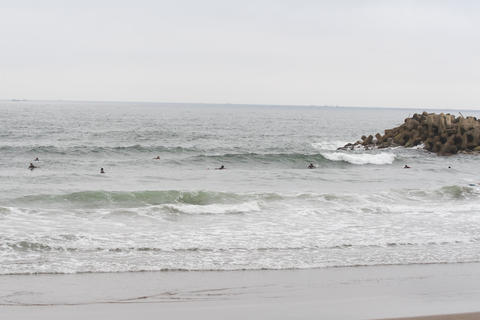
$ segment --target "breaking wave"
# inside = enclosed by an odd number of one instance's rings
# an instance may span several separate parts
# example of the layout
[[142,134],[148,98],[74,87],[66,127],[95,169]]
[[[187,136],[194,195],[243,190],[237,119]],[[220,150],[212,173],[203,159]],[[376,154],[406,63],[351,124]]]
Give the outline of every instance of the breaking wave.
[[41,145],[35,146],[12,146],[8,145],[0,146],[0,152],[19,154],[44,157],[48,155],[63,156],[75,156],[79,157],[88,156],[122,156],[137,157],[141,159],[149,159],[145,154],[155,155],[162,154],[176,155],[174,159],[166,158],[167,162],[172,162],[178,166],[178,155],[185,161],[193,164],[204,163],[214,164],[218,163],[235,164],[277,165],[291,167],[303,167],[310,162],[320,165],[334,164],[340,161],[349,164],[357,165],[362,164],[387,164],[393,162],[395,155],[388,153],[368,154],[333,152],[341,142],[331,142],[330,144],[320,143],[312,144],[313,148],[321,152],[311,152],[281,153],[282,147],[277,150],[262,150],[266,152],[244,152],[228,153],[232,151],[228,147],[219,149],[203,149],[194,147],[172,146],[149,146],[145,145],[113,146],[88,146],[84,145],[68,146]]
[[[343,203],[347,204],[364,202],[365,206],[404,200],[416,201],[421,200],[466,200],[480,197],[480,186],[467,186],[452,185],[433,189],[392,189],[388,191],[363,195],[348,193],[293,193],[289,194],[271,193],[244,193],[205,191],[162,190],[154,191],[85,191],[62,194],[45,194],[26,196],[13,199],[6,201],[10,207],[43,208],[128,208],[153,207],[158,206],[172,212],[194,213],[199,211],[214,213],[252,211],[260,210],[257,203],[277,203],[285,201],[296,201],[300,203],[316,201],[320,203]],[[0,215],[9,213],[9,206],[2,206],[0,210]]]
[[303,268],[373,264],[447,263],[480,260],[478,229],[480,192],[476,187],[453,185],[430,189],[393,189],[372,193],[245,193],[177,190],[124,192],[114,191],[89,191],[61,194],[47,194],[16,198],[9,201],[12,206],[0,206],[0,219],[4,232],[0,233],[0,258],[5,262],[0,274],[103,272],[186,270],[219,270]]
[[86,191],[55,195],[48,195],[50,194],[26,196],[10,200],[13,204],[41,206],[71,206],[83,208],[91,208],[122,207],[126,208],[170,204],[184,204],[202,206],[218,203],[231,204],[243,202],[247,198],[245,195],[225,192],[164,190],[166,191],[137,191],[131,192],[109,191]]
[[298,165],[304,167],[305,163],[314,162],[312,163],[322,164],[335,163],[339,161],[354,165],[371,164],[381,165],[394,163],[395,155],[391,153],[367,154],[335,152],[322,152],[314,154],[292,153],[267,154],[255,153],[222,154],[220,155],[199,155],[191,158],[192,161],[214,160],[223,163],[250,163],[252,162],[265,164],[272,163],[281,163],[291,165]]
[[325,151],[325,150],[334,151],[341,147],[342,147],[348,143],[347,141],[335,140],[327,140],[323,141],[310,144],[313,145],[311,146],[318,150]]
[[380,153],[376,154],[356,153],[350,153],[338,152],[328,153],[324,152],[326,153],[321,153],[322,156],[329,160],[334,161],[340,161],[347,162],[351,164],[359,165],[370,164],[379,165],[392,164],[396,157],[393,153]]

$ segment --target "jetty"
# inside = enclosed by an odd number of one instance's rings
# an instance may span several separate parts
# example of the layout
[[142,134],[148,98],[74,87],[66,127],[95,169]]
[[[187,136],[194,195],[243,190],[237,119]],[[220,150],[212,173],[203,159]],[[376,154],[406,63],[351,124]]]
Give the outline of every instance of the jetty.
[[423,148],[439,155],[452,155],[458,153],[473,153],[480,152],[480,120],[473,116],[464,117],[461,115],[457,117],[448,113],[447,114],[441,113],[440,114],[424,112],[420,114],[416,113],[411,117],[405,119],[403,124],[397,127],[390,129],[385,129],[384,134],[376,133],[375,135],[363,136],[356,143],[349,143],[339,149],[353,149],[357,147],[372,148],[384,148],[400,146],[407,147],[413,147],[423,145]]

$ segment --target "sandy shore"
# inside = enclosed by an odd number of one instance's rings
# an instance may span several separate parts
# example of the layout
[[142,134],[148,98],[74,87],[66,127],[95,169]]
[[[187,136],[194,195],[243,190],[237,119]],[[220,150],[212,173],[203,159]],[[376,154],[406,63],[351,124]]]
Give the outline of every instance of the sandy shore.
[[[480,264],[383,266],[300,270],[268,271],[197,272],[157,272],[56,275],[18,275],[0,276],[0,315],[5,319],[158,319],[162,318],[181,319],[373,319],[473,312],[479,311],[480,291]],[[466,314],[464,318],[429,318],[434,319],[479,319]]]
[[400,318],[390,319],[391,320],[476,320],[480,319],[480,313],[464,313],[460,314],[440,315],[413,317]]

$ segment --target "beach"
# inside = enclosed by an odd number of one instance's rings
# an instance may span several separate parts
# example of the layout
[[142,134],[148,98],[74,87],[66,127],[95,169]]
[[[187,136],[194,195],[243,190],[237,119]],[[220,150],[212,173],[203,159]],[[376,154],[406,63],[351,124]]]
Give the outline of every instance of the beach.
[[166,1],[24,1],[0,0],[2,74],[0,85],[0,320],[138,320],[250,320],[316,319],[327,320],[480,320],[480,94],[480,43],[480,1],[289,1],[198,1],[188,0]]
[[396,320],[475,320],[480,319],[480,313],[463,313],[461,314],[453,314],[443,315],[423,316],[417,317],[399,318],[394,319]]
[[[480,263],[462,264],[351,267],[297,270],[285,270],[181,272],[92,273],[64,275],[5,275],[0,277],[0,313],[4,319],[130,319],[134,318],[149,319],[167,318],[178,319],[347,319],[373,319],[420,316],[436,314],[453,314],[479,311],[480,291]],[[475,315],[468,315],[467,319],[475,319]]]

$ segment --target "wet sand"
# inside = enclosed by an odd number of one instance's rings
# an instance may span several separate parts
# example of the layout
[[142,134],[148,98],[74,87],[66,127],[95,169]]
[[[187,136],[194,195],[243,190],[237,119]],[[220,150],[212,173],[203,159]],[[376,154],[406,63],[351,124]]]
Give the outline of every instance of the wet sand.
[[438,315],[431,316],[417,317],[413,317],[401,318],[389,319],[392,320],[476,320],[480,319],[480,313],[464,313],[462,314]]
[[[16,275],[0,276],[0,314],[3,319],[158,319],[162,318],[181,319],[374,319],[474,312],[480,311],[480,263],[464,264],[356,267],[321,269],[271,271],[171,272],[102,273],[62,275]],[[469,319],[478,319],[469,315],[464,315]],[[432,319],[464,319],[460,318],[437,318]]]

